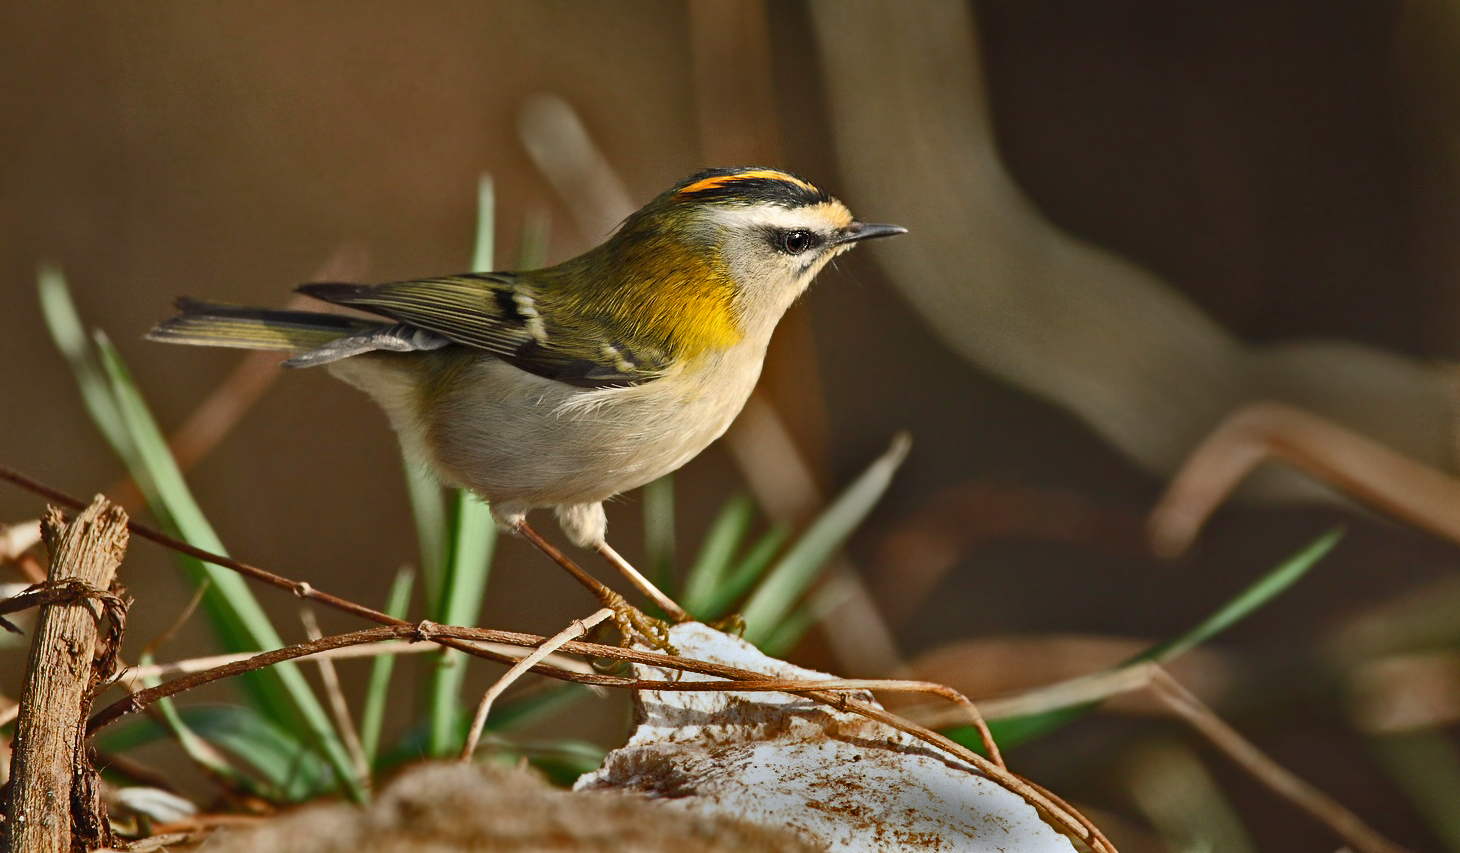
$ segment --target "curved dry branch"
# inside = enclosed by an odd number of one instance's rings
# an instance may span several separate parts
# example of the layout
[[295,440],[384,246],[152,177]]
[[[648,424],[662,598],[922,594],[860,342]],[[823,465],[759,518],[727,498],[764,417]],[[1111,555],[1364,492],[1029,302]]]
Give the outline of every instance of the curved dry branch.
[[1149,518],[1149,531],[1154,552],[1171,558],[1187,550],[1208,518],[1240,484],[1266,461],[1282,462],[1327,484],[1367,505],[1460,544],[1460,518],[1453,509],[1460,504],[1460,481],[1328,420],[1291,406],[1264,402],[1241,408],[1226,419],[1201,443],[1174,478]]

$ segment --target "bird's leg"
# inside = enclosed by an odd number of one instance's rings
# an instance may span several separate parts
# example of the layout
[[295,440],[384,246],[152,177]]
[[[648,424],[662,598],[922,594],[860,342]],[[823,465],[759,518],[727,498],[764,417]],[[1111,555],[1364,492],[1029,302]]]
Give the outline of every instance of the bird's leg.
[[[512,528],[565,570],[592,593],[604,607],[613,611],[616,624],[625,642],[633,642],[635,638],[645,640],[650,646],[672,654],[678,654],[669,640],[667,625],[663,621],[650,617],[631,605],[620,595],[587,573],[566,555],[544,538],[522,518],[512,521]],[[677,612],[684,612],[676,607]]]
[[692,620],[692,616],[658,588],[602,539],[593,546],[599,555],[656,604],[676,623]]

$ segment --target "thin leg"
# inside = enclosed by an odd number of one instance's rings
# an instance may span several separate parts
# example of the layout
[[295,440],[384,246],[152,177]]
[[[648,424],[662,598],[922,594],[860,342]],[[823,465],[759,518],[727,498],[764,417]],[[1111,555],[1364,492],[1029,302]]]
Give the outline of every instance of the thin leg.
[[662,621],[649,617],[629,604],[617,593],[587,573],[562,552],[545,539],[523,519],[513,522],[513,529],[521,535],[571,575],[582,585],[595,595],[602,606],[613,611],[616,623],[626,642],[636,638],[643,638],[651,646],[672,653],[676,653],[668,638],[667,626]]
[[601,539],[594,547],[598,553],[636,587],[654,602],[675,622],[683,622],[692,620],[690,614],[654,585],[610,546]]

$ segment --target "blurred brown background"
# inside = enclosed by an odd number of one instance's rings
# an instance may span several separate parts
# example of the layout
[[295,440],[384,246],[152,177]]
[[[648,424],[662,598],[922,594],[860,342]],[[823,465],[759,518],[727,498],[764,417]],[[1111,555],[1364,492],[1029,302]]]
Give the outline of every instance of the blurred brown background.
[[[584,234],[524,147],[518,128],[530,97],[552,93],[571,105],[637,205],[695,168],[765,160],[813,179],[866,219],[909,225],[901,245],[860,249],[824,273],[776,346],[769,387],[826,489],[842,486],[903,427],[915,446],[886,503],[854,542],[852,563],[875,563],[889,533],[956,487],[1009,515],[962,545],[952,571],[895,634],[909,656],[958,638],[1077,633],[1158,639],[1184,630],[1271,566],[1339,521],[1351,529],[1338,551],[1296,588],[1218,642],[1276,695],[1236,695],[1222,709],[1269,751],[1403,843],[1430,850],[1439,842],[1344,719],[1340,690],[1313,659],[1346,621],[1455,572],[1455,546],[1327,504],[1224,510],[1193,557],[1168,565],[1144,554],[1138,522],[1163,485],[1058,406],[991,377],[941,344],[877,266],[881,252],[920,253],[918,225],[954,214],[936,209],[870,209],[839,158],[813,12],[802,4],[249,2],[226,4],[0,4],[0,462],[83,497],[117,482],[123,472],[85,416],[68,370],[45,335],[34,292],[37,264],[61,263],[85,319],[113,337],[166,428],[177,425],[238,361],[235,353],[164,348],[139,339],[179,295],[276,306],[343,246],[368,253],[368,281],[463,271],[469,262],[479,174],[496,181],[499,264],[507,266],[528,216],[551,216],[550,260],[564,259],[604,235]],[[1454,358],[1460,314],[1455,130],[1460,129],[1460,11],[1443,2],[1054,3],[974,2],[976,46],[998,151],[1015,183],[1056,226],[1150,269],[1243,340],[1260,343],[1312,337],[1346,338],[1421,360]],[[382,416],[359,394],[319,372],[287,373],[190,477],[200,501],[234,555],[371,604],[381,602],[393,571],[417,554],[395,444]],[[1100,718],[1013,754],[1016,769],[1076,801],[1130,816],[1119,764],[1129,745],[1176,725]],[[482,625],[549,632],[585,610],[587,599],[520,542],[502,542]],[[1333,849],[1338,843],[1218,759],[1210,764],[1260,850]],[[732,458],[718,445],[678,474],[680,559],[689,559],[720,501],[743,486]],[[165,554],[138,542],[122,572],[135,596],[134,642],[166,626],[187,596]],[[614,538],[631,558],[638,552],[639,502],[632,494],[609,509]],[[12,488],[0,489],[0,522],[35,517],[38,501]],[[892,158],[919,127],[869,126]],[[1075,501],[1071,528],[1045,498]],[[12,684],[22,657],[8,651],[0,669]],[[834,667],[814,643],[804,660]],[[612,739],[621,716],[597,731]]]

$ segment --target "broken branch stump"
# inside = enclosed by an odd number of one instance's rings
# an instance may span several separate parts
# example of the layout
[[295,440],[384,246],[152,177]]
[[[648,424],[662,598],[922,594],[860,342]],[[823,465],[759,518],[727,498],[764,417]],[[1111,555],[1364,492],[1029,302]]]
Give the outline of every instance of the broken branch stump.
[[98,495],[89,507],[68,524],[58,508],[49,507],[41,527],[51,556],[47,584],[53,594],[71,590],[73,594],[56,594],[41,606],[31,646],[24,689],[21,699],[11,766],[12,787],[8,825],[11,853],[71,853],[73,787],[79,775],[90,772],[82,750],[84,717],[91,695],[98,629],[104,608],[98,598],[110,589],[128,541],[126,512]]

